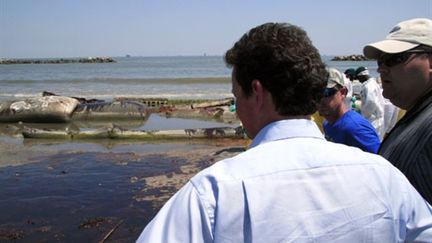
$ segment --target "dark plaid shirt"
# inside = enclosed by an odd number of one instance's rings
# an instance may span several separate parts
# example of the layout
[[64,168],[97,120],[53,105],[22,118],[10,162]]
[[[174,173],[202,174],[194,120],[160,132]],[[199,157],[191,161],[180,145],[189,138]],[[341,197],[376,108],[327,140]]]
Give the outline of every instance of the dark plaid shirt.
[[411,183],[424,198],[432,205],[432,91],[428,94],[411,109],[404,116],[394,127],[382,143],[378,153],[388,160],[396,167],[400,169],[406,176]]

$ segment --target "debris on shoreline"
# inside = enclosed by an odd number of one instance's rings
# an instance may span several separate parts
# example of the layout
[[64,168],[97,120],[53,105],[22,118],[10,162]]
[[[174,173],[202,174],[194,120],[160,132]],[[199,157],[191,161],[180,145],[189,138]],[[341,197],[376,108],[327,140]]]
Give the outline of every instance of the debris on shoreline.
[[150,140],[173,139],[212,139],[221,138],[244,139],[244,132],[241,126],[235,128],[231,127],[204,128],[198,129],[165,130],[154,130],[150,131],[140,130],[126,130],[114,125],[105,129],[100,129],[92,131],[78,131],[80,132],[63,130],[41,129],[24,127],[22,131],[23,138],[58,139],[133,139]]
[[[228,98],[216,100],[171,100],[160,98],[116,98],[112,101],[108,101],[75,97],[60,96],[50,92],[44,91],[42,96],[18,101],[6,101],[0,102],[0,122],[5,124],[4,129],[0,129],[0,133],[15,134],[22,134],[24,138],[84,139],[107,138],[123,139],[127,138],[153,140],[158,139],[180,139],[203,138],[209,139],[218,138],[243,138],[243,131],[241,127],[233,127],[232,124],[240,123],[236,115],[233,98]],[[125,120],[131,122],[135,120],[140,121],[139,126],[145,123],[153,113],[165,118],[178,118],[220,122],[228,125],[210,128],[200,129],[193,127],[187,127],[187,129],[171,130],[143,130],[128,126],[127,128],[117,124]],[[80,127],[80,122],[91,123],[104,122],[109,126],[91,128],[87,127]],[[34,124],[53,124],[45,128]],[[54,126],[63,124],[63,126]]]

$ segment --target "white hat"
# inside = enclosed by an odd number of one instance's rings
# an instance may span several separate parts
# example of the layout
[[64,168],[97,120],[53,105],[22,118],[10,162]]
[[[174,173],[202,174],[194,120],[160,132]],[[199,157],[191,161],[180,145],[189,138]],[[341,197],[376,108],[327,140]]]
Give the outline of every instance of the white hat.
[[333,68],[327,68],[329,75],[326,88],[332,88],[336,86],[337,85],[341,85],[339,86],[345,87],[345,84],[343,76],[337,69]]
[[369,70],[368,71],[367,67],[362,66],[358,67],[355,71],[355,75],[358,77],[359,76],[363,76],[370,75]]
[[432,20],[425,18],[417,18],[401,22],[394,27],[387,36],[385,40],[369,44],[363,48],[363,53],[367,58],[376,59],[379,57],[380,52],[389,53],[398,53],[403,52],[416,47],[420,45],[426,45],[432,47]]

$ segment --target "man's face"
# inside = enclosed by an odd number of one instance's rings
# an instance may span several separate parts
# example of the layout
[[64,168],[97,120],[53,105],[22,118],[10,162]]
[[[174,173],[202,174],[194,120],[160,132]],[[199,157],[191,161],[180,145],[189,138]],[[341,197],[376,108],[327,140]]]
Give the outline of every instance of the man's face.
[[361,76],[357,76],[357,80],[358,79],[360,83],[362,83],[368,80],[369,78],[369,76],[363,75],[359,75]]
[[333,117],[338,115],[340,106],[343,104],[345,96],[343,92],[343,89],[331,88],[332,89],[326,88],[326,91],[323,98],[321,100],[319,104],[318,109],[319,114],[327,119],[329,118],[327,117]]
[[235,98],[236,106],[236,111],[237,115],[241,121],[248,137],[253,138],[255,137],[259,130],[256,126],[255,120],[256,116],[254,113],[255,109],[254,108],[255,103],[253,101],[253,95],[247,97],[243,92],[241,87],[238,83],[236,79],[233,70],[232,77],[232,92]]
[[[398,57],[394,55],[383,54],[378,61],[378,71],[381,77],[383,90],[383,96],[391,101],[395,105],[403,109],[409,109],[428,91],[432,89],[432,65],[431,61],[432,59],[431,54],[418,53],[406,54],[405,52],[406,57],[397,59]],[[392,63],[391,60],[397,60]],[[403,61],[399,63],[398,61]]]

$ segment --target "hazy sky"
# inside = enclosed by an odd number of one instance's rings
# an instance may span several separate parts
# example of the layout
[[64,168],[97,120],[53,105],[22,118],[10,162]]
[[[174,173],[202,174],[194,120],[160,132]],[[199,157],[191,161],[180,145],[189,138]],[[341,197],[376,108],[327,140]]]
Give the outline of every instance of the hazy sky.
[[47,57],[123,56],[129,54],[135,56],[200,55],[221,55],[250,28],[266,22],[288,22],[302,27],[307,31],[313,42],[323,55],[360,54],[364,44],[382,39],[391,28],[400,21],[417,17],[432,18],[432,0],[363,0],[359,1],[335,0],[170,0],[0,0],[0,58]]

